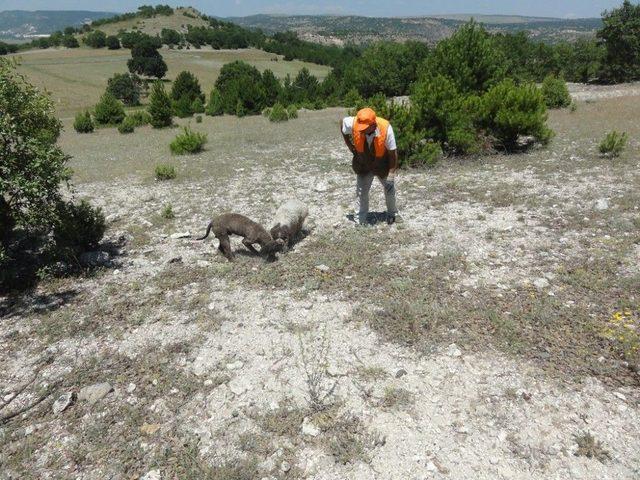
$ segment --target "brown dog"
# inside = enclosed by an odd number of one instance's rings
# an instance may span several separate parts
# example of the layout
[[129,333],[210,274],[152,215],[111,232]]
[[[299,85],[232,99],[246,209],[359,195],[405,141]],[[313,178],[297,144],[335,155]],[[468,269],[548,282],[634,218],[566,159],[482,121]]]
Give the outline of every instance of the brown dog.
[[[284,241],[280,239],[274,240],[271,236],[262,226],[243,215],[234,213],[226,213],[214,218],[208,225],[205,236],[196,240],[202,240],[206,239],[212,230],[219,243],[218,248],[229,261],[233,261],[234,255],[231,249],[229,235],[238,235],[244,237],[242,243],[250,250],[255,253],[265,256],[265,260],[274,261],[276,252],[280,251],[284,245]],[[257,243],[262,248],[258,252],[253,245]]]

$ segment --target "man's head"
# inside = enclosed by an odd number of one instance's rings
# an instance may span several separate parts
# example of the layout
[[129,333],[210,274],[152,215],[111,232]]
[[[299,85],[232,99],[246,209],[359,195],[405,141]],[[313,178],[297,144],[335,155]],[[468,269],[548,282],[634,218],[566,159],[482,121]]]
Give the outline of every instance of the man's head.
[[357,129],[361,132],[367,134],[372,133],[376,130],[377,126],[376,119],[376,113],[370,108],[363,108],[357,112],[356,118],[358,125]]

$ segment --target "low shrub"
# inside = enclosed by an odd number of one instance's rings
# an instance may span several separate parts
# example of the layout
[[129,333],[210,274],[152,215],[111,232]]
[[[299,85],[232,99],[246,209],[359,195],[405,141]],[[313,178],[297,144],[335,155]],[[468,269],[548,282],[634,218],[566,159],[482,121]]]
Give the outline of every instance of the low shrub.
[[76,132],[81,133],[89,133],[94,131],[94,125],[89,111],[85,111],[84,113],[81,112],[76,115],[73,126]]
[[550,74],[544,80],[541,88],[545,103],[548,108],[564,108],[569,106],[572,102],[566,83],[563,79]]
[[196,118],[195,116],[196,123],[202,123],[203,120],[202,115],[196,115]]
[[116,125],[122,122],[125,116],[124,105],[109,92],[105,92],[96,106],[94,110],[94,117],[97,124],[104,125]]
[[298,109],[296,105],[294,104],[292,104],[287,107],[287,112],[289,119],[293,119],[298,118]]
[[193,113],[192,107],[192,103],[188,96],[185,95],[178,100],[172,102],[173,106],[173,113],[180,118],[184,118],[191,117]]
[[200,97],[197,97],[197,98],[193,100],[190,107],[192,112],[195,113],[204,113],[205,109],[204,105]]
[[89,250],[96,248],[103,236],[106,229],[105,219],[101,209],[92,207],[90,203],[82,199],[79,203],[65,202],[60,202],[57,207],[57,220],[54,226],[53,235],[57,248],[63,253],[76,255]]
[[183,127],[183,133],[176,136],[176,138],[171,142],[170,147],[172,153],[180,155],[182,154],[195,153],[202,151],[203,147],[207,140],[207,135],[197,132],[195,132],[188,127]]
[[626,132],[620,133],[616,131],[613,131],[606,134],[599,146],[599,151],[603,156],[618,157],[624,150],[626,146],[628,140],[628,136]]
[[154,172],[155,174],[155,178],[160,181],[169,180],[176,178],[177,174],[175,167],[173,165],[165,164],[156,165]]
[[218,116],[224,113],[222,98],[219,91],[216,89],[212,89],[210,96],[210,99],[206,106],[205,113],[211,116]]
[[288,113],[284,106],[280,103],[276,103],[273,107],[269,109],[268,117],[271,122],[277,122],[288,121],[289,117]]
[[541,91],[534,84],[517,85],[510,79],[505,79],[491,89],[475,102],[479,126],[496,139],[497,146],[509,151],[517,150],[519,146],[518,141],[520,137],[528,136],[543,144],[548,144],[554,133],[546,126],[547,114],[545,102]]
[[122,134],[124,134],[133,133],[135,129],[135,121],[130,118],[132,117],[128,116],[126,116],[122,123],[118,125],[118,131]]
[[169,203],[164,206],[161,212],[161,217],[168,220],[173,219],[175,218],[175,214],[172,207],[172,204]]
[[131,122],[135,127],[139,127],[151,123],[152,117],[147,111],[143,110],[138,110],[127,115],[125,119]]
[[413,149],[414,151],[405,159],[405,163],[411,166],[434,167],[438,161],[442,156],[443,153],[440,144],[430,141],[422,141]]

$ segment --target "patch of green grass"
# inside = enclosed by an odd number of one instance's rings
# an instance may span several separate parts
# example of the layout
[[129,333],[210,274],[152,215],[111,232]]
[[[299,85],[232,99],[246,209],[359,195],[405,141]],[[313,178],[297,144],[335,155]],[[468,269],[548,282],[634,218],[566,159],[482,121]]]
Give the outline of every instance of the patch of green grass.
[[160,181],[175,179],[177,175],[177,172],[175,166],[166,164],[158,164],[154,170],[155,178]]
[[616,131],[611,131],[605,135],[599,146],[599,150],[600,154],[607,156],[614,157],[618,157],[624,150],[627,144],[628,136],[626,132],[620,133]]

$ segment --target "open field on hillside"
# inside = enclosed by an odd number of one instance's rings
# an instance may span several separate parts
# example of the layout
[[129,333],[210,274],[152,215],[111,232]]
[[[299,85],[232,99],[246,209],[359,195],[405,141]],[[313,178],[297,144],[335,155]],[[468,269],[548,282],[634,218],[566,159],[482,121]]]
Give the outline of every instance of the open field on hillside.
[[[108,35],[116,35],[122,30],[130,31],[134,29],[153,36],[160,35],[163,28],[167,28],[185,32],[188,25],[197,26],[207,26],[210,24],[198,16],[198,12],[190,8],[176,8],[173,15],[166,16],[162,15],[157,15],[151,18],[143,18],[139,17],[114,23],[99,25],[96,29],[102,30]],[[184,16],[185,12],[192,16]]]
[[[44,397],[35,407],[0,425],[0,478],[110,478],[309,479],[635,479],[640,469],[640,391],[634,356],[608,330],[617,318],[640,327],[640,133],[637,85],[593,89],[577,86],[578,111],[551,112],[550,125],[558,134],[549,147],[524,154],[443,161],[435,169],[402,171],[397,182],[404,223],[357,228],[348,220],[355,182],[337,124],[344,110],[302,111],[296,120],[274,125],[262,117],[208,117],[191,128],[208,134],[207,150],[194,156],[172,157],[167,146],[178,130],[141,128],[129,136],[106,128],[85,136],[74,133],[68,120],[61,144],[73,157],[77,193],[103,208],[110,224],[103,248],[110,261],[80,277],[44,280],[35,291],[0,299],[0,402],[18,396],[0,411],[3,416]],[[216,240],[194,241],[215,213],[233,209],[267,225],[277,206],[291,196],[303,200],[310,210],[308,235],[275,263],[265,263],[234,241],[237,259],[232,265],[216,253]],[[630,133],[630,146],[618,160],[599,157],[596,144],[612,128]],[[166,162],[177,166],[178,178],[165,182],[153,181],[153,166]],[[64,410],[53,414],[53,399],[92,386]],[[383,210],[381,187],[372,188],[372,210]],[[160,216],[169,203],[176,218]]]
[[[18,71],[22,73],[35,85],[51,92],[59,116],[68,118],[83,109],[93,107],[106,88],[107,81],[113,74],[127,72],[127,60],[131,57],[128,49],[113,50],[80,48],[81,49],[53,49],[28,51],[16,56],[21,59]],[[271,69],[277,77],[283,78],[288,74],[295,76],[303,67],[307,67],[311,73],[321,79],[328,73],[330,68],[299,61],[284,61],[281,56],[254,49],[232,50],[214,50],[210,48],[197,50],[171,50],[164,48],[161,53],[168,67],[166,80],[172,80],[183,70],[189,70],[197,76],[204,91],[208,95],[223,65],[234,60],[241,60],[253,65],[260,70]],[[272,61],[276,57],[280,61]]]

